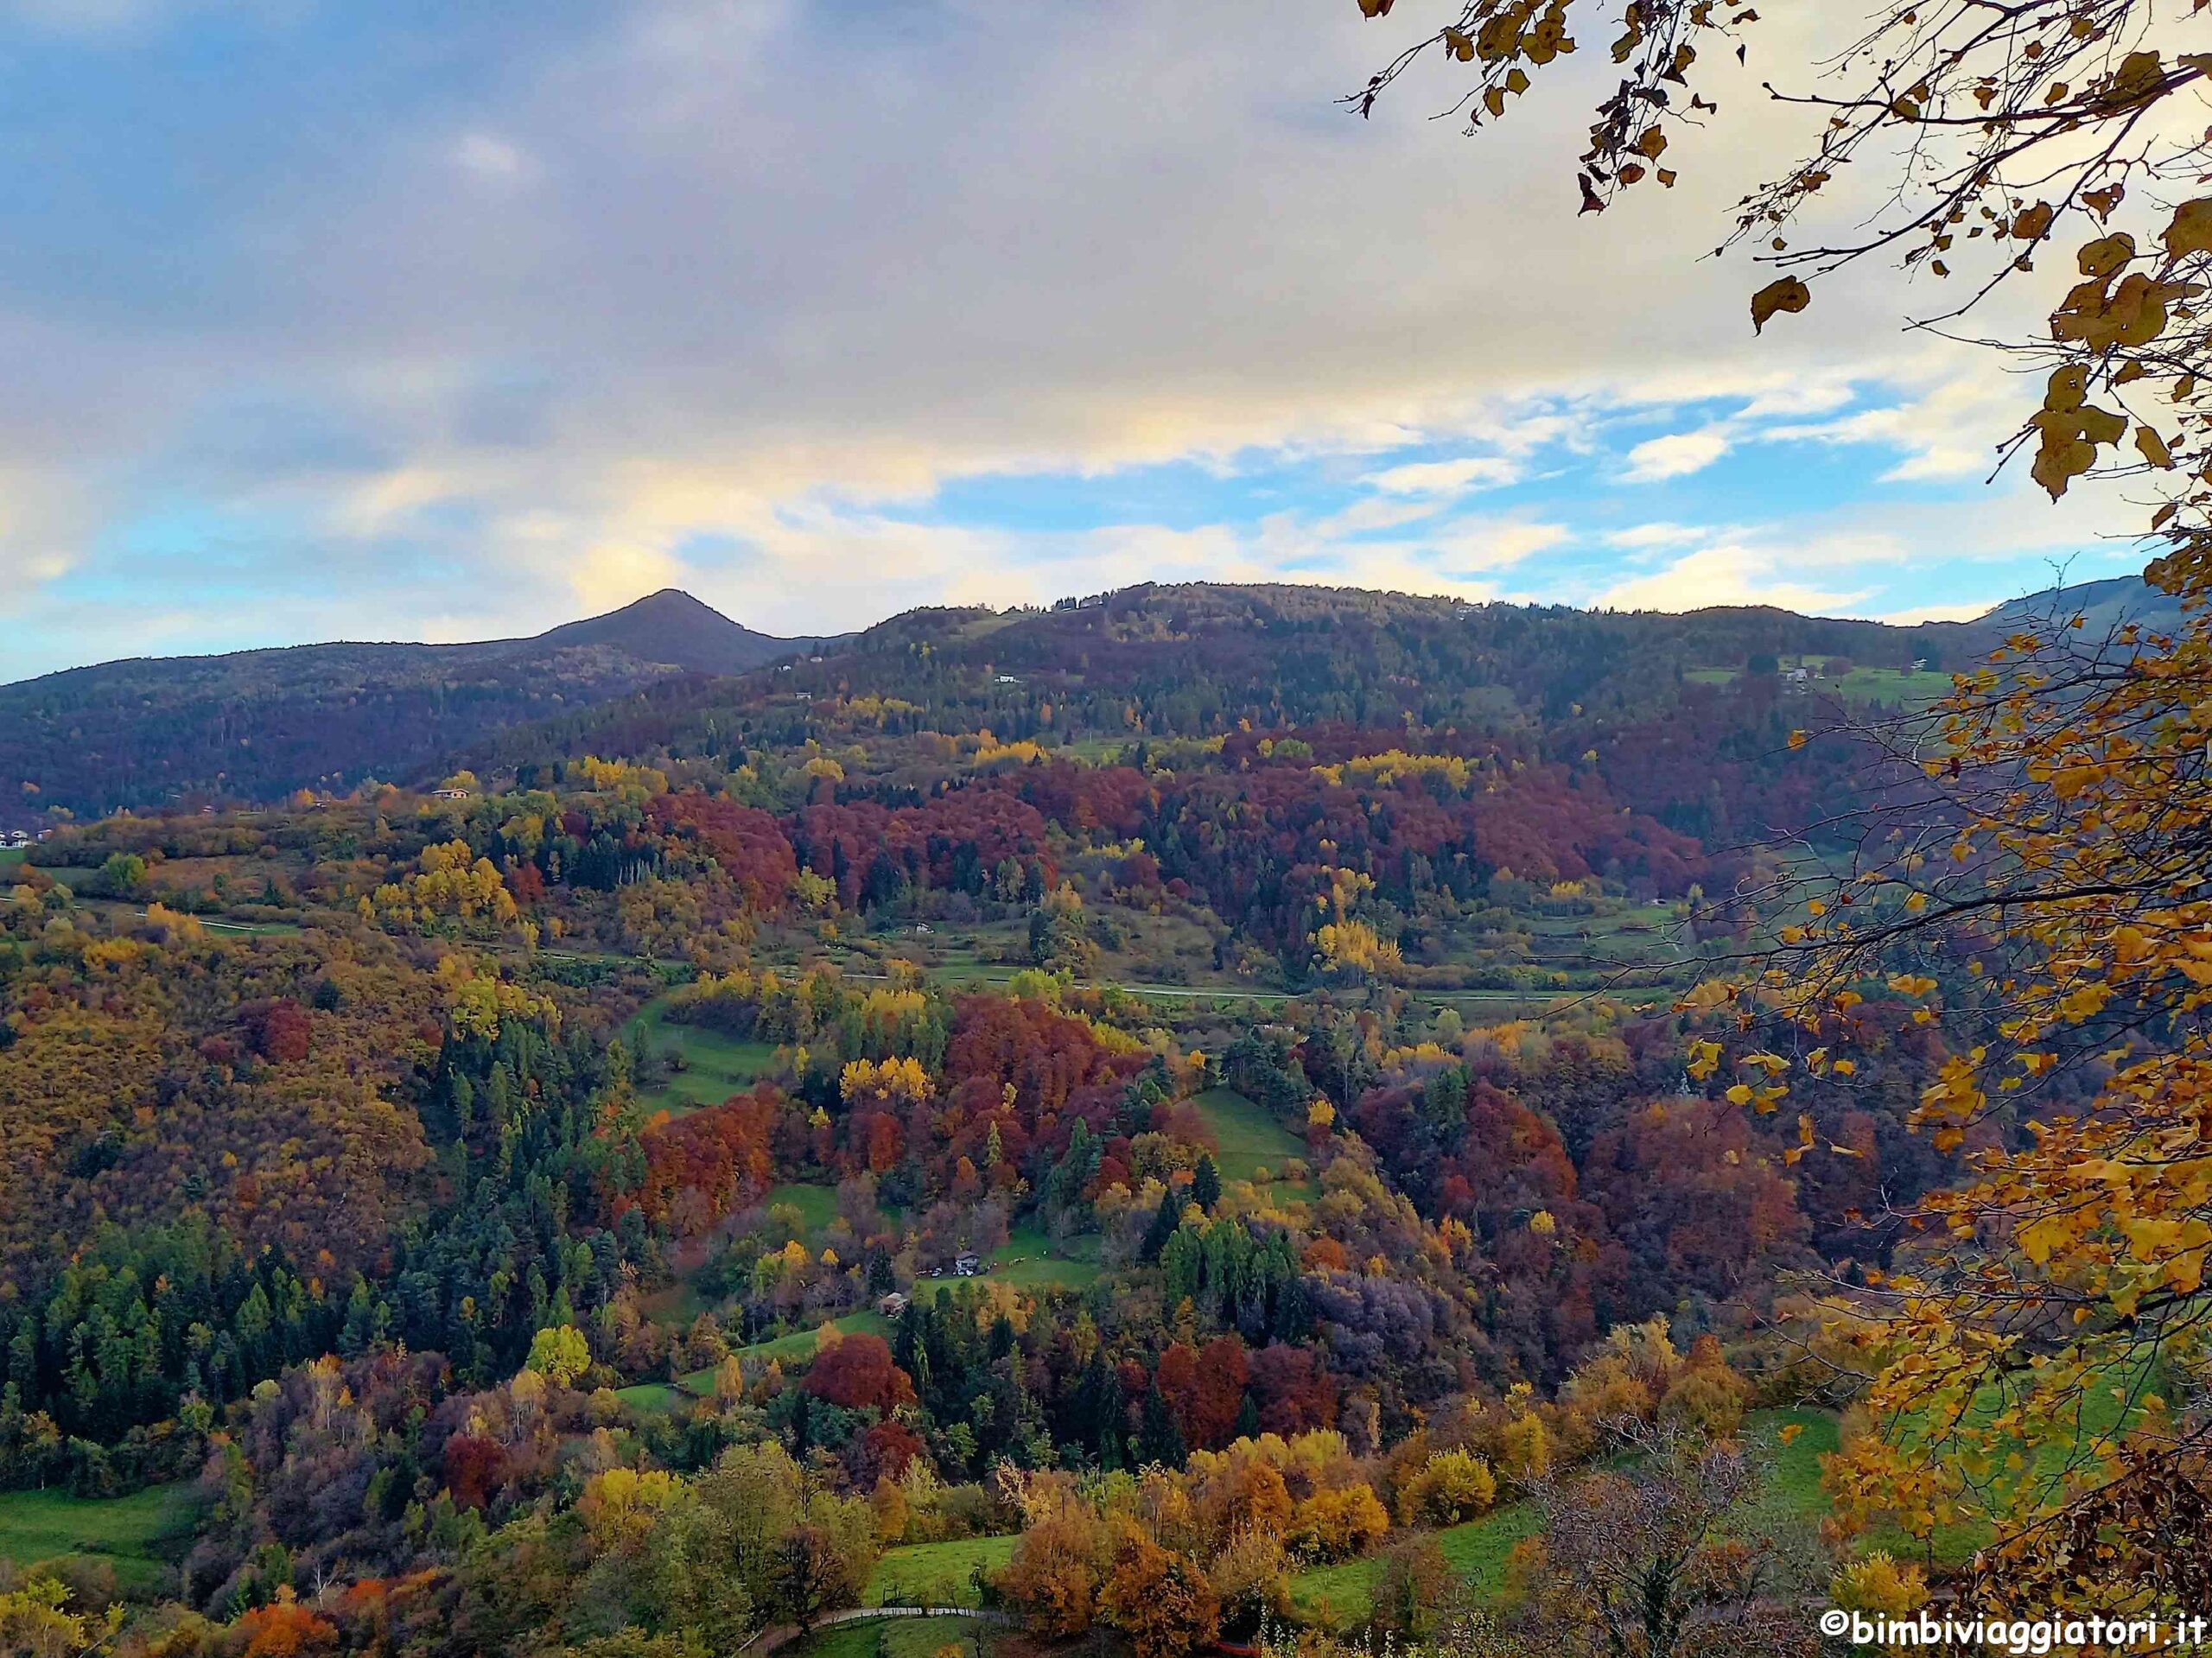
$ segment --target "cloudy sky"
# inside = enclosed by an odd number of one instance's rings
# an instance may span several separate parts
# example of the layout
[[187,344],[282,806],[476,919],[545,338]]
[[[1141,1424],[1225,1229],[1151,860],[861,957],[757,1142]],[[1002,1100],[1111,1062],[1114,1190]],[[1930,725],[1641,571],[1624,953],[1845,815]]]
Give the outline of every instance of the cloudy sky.
[[1490,598],[1675,609],[1746,600],[1884,618],[1960,614],[2048,583],[2055,560],[2081,580],[2130,568],[2086,500],[2054,511],[2020,478],[1983,483],[2021,391],[1985,358],[1898,328],[1916,295],[1872,271],[1752,338],[1746,265],[1707,259],[1732,201],[1794,129],[1755,92],[1800,42],[1780,32],[1717,82],[1726,127],[1677,144],[1678,191],[1579,219],[1570,168],[1601,53],[1585,51],[1548,96],[1473,141],[1439,119],[1448,83],[1414,79],[1364,124],[1332,101],[1429,21],[1421,0],[1366,25],[1351,0],[0,0],[0,681],[94,660],[345,638],[458,639],[524,633],[675,584],[753,626],[785,633],[853,628],[915,603],[1033,602],[1149,578],[1325,581]]

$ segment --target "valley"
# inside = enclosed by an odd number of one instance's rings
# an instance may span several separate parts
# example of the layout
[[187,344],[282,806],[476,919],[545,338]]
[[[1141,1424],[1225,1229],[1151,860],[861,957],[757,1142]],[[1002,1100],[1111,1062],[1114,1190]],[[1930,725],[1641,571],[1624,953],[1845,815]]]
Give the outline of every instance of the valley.
[[[1869,723],[1927,720],[1929,632],[1764,614],[1517,619],[1449,603],[1307,589],[1140,588],[1071,611],[904,618],[804,660],[680,683],[490,737],[421,778],[83,818],[55,812],[10,864],[1,918],[0,1548],[12,1563],[133,1604],[264,1623],[313,1591],[323,1644],[487,1617],[519,1593],[536,1627],[722,1629],[730,1642],[836,1609],[927,1600],[1008,1617],[959,1638],[994,1647],[1139,1628],[1156,1601],[1233,1643],[1282,1625],[1417,1636],[1435,1605],[1525,1610],[1537,1549],[1569,1546],[1558,1491],[1607,1489],[1625,1503],[1745,1458],[1713,1523],[1829,1573],[1959,1571],[1977,1521],[1850,1498],[1846,1469],[1886,1442],[1808,1363],[1805,1281],[1870,1286],[1911,1247],[1882,1204],[1939,1191],[1966,1164],[1910,1120],[1950,1056],[1914,1012],[1945,980],[1860,975],[1853,1014],[1802,1068],[1789,1115],[1754,1109],[1778,1039],[1732,1012],[1725,976],[1849,896],[1837,804],[1916,786],[1882,765]],[[2027,1463],[2061,1479],[2153,1412],[2140,1377],[2121,1404]],[[887,1623],[839,1623],[814,1639],[825,1652],[934,1639]],[[730,1598],[712,1608],[658,1551],[709,1551]]]

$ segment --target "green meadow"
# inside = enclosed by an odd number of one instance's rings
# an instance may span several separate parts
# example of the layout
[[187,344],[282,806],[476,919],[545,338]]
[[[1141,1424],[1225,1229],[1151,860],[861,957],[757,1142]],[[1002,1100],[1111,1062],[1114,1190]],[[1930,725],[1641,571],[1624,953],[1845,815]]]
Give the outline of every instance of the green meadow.
[[21,1571],[48,1561],[67,1561],[78,1566],[105,1564],[113,1569],[118,1588],[124,1593],[149,1593],[159,1589],[190,1542],[201,1505],[194,1487],[178,1483],[113,1498],[80,1498],[56,1490],[0,1492],[0,1557]]
[[1262,1167],[1274,1178],[1274,1195],[1285,1199],[1310,1198],[1319,1195],[1315,1184],[1284,1182],[1280,1177],[1286,1160],[1307,1157],[1306,1144],[1255,1102],[1229,1088],[1217,1088],[1196,1096],[1192,1102],[1217,1138],[1216,1163],[1224,1180],[1251,1180]]
[[[1754,1412],[1745,1429],[1767,1460],[1765,1490],[1751,1521],[1754,1527],[1815,1521],[1827,1512],[1827,1500],[1821,1484],[1820,1457],[1838,1448],[1838,1426],[1834,1417],[1817,1410],[1789,1409]],[[1482,1599],[1494,1599],[1503,1592],[1510,1558],[1515,1547],[1538,1530],[1541,1518],[1532,1502],[1508,1503],[1476,1520],[1434,1534],[1448,1565]],[[1376,1554],[1296,1574],[1291,1584],[1292,1603],[1301,1617],[1337,1626],[1360,1622],[1369,1615],[1385,1567],[1382,1555]],[[1790,1426],[1798,1430],[1785,1441],[1782,1433]]]
[[655,1087],[639,1090],[639,1101],[648,1113],[662,1109],[678,1115],[721,1102],[751,1088],[767,1068],[775,1052],[772,1044],[740,1040],[717,1032],[667,1020],[665,998],[658,998],[639,1012],[625,1030],[632,1049],[680,1058],[683,1065]]
[[1017,1538],[1004,1535],[910,1545],[888,1549],[880,1557],[863,1590],[862,1601],[868,1605],[897,1604],[975,1606],[981,1604],[973,1579],[976,1569],[994,1572],[1011,1560]]

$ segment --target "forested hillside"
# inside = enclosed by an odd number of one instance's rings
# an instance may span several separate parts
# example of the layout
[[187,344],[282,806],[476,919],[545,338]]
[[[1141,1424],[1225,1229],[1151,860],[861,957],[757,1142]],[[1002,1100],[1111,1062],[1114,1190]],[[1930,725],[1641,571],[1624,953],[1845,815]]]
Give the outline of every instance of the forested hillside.
[[[757,634],[675,591],[527,639],[464,645],[326,645],[195,658],[142,658],[65,671],[0,689],[0,827],[128,809],[274,802],[302,788],[343,791],[371,778],[421,785],[462,762],[501,765],[671,744],[683,753],[806,728],[791,715],[811,699],[853,696],[914,706],[940,729],[988,729],[1002,740],[1099,740],[1138,734],[1218,736],[1241,723],[1452,724],[1491,734],[1540,730],[1573,741],[1582,725],[1658,713],[1684,681],[1712,683],[1781,657],[1840,664],[1836,687],[1857,701],[1932,696],[1946,681],[1885,682],[1918,660],[1940,671],[1986,650],[1999,629],[1943,624],[1906,629],[1756,610],[1609,614],[1313,588],[1198,587],[1130,589],[1039,612],[919,611],[855,635],[802,641]],[[789,671],[746,677],[785,656]],[[2130,608],[2123,594],[2105,594],[2105,609]]]
[[371,776],[414,782],[497,728],[593,704],[681,674],[729,675],[761,664],[802,645],[753,632],[683,594],[669,592],[532,638],[461,645],[333,644],[192,658],[139,658],[72,670],[0,688],[0,828],[42,821],[54,807],[79,816],[216,801],[267,803],[303,788],[348,788]]
[[[1533,1528],[1554,1474],[1604,1466],[1629,1431],[1662,1463],[1789,1420],[1835,1434],[1821,1378],[1784,1341],[1796,1274],[1879,1274],[1910,1245],[1895,1210],[1955,1177],[1975,1146],[1911,1133],[1915,1105],[1951,1058],[1916,981],[1866,981],[1824,1080],[1799,1089],[1789,1121],[1738,1109],[1768,1055],[1700,986],[1746,943],[1778,833],[1842,853],[1835,814],[1891,786],[1864,721],[1933,696],[1923,634],[1751,612],[1674,619],[1496,611],[1310,589],[1144,589],[1046,613],[924,613],[753,677],[683,680],[504,738],[437,793],[379,784],[261,810],[147,813],[63,826],[15,859],[0,938],[0,1487],[73,1492],[80,1543],[44,1564],[81,1592],[169,1598],[147,1650],[211,1653],[277,1639],[358,1651],[689,1653],[917,1580],[1017,1609],[1047,1634],[1105,1623],[1160,1653],[1290,1615],[1415,1630]],[[200,1518],[118,1579],[94,1549],[106,1504],[155,1488]],[[1188,1514],[1134,1552],[1136,1513]],[[981,1575],[928,1576],[956,1545]]]
[[0,685],[0,1658],[1842,1658],[1916,1651],[2204,1652],[2212,1604],[2212,0],[1906,0],[1770,9],[1691,0],[1338,0],[1334,6],[47,4],[10,6],[0,80],[20,188],[0,193],[10,409],[0,438],[0,677],[169,641],[202,650],[345,627],[521,632],[601,594],[661,591],[527,637],[130,657]]
[[[1205,739],[1303,725],[1447,729],[1473,737],[1562,747],[1597,731],[1654,718],[1683,700],[1690,686],[1730,683],[1752,667],[1778,684],[1798,667],[1837,666],[1811,688],[1859,702],[1934,696],[1949,684],[1940,670],[1978,650],[1984,635],[1953,624],[1905,630],[1866,622],[1819,620],[1769,609],[1624,614],[1452,601],[1316,587],[1137,587],[1039,612],[917,611],[859,634],[847,647],[734,683],[675,684],[510,734],[484,751],[500,767],[582,752],[725,753],[750,740],[778,746],[838,733],[849,702],[856,730],[976,732],[1052,747],[1147,739]],[[1918,661],[1930,677],[1906,680]]]

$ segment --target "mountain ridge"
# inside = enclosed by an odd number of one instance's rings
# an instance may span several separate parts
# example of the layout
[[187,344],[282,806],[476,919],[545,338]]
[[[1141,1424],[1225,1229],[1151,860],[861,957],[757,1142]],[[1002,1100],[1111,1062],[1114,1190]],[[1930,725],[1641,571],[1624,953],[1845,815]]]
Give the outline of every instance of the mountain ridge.
[[0,687],[0,823],[35,822],[56,804],[78,816],[207,799],[269,800],[304,787],[349,787],[372,776],[408,780],[507,727],[603,702],[674,677],[737,674],[820,644],[749,630],[688,594],[666,588],[613,611],[520,638],[453,644],[335,641],[194,657],[133,657],[60,670]]
[[[1321,660],[1359,636],[1389,654],[1408,650],[1396,683],[1497,689],[1529,710],[1569,704],[1601,672],[1624,684],[1623,659],[1648,670],[1725,667],[1767,651],[1939,660],[1948,668],[2024,619],[2075,604],[2101,619],[2131,611],[2163,617],[2173,602],[2135,576],[2027,594],[1967,623],[1891,624],[1807,616],[1769,607],[1718,607],[1682,613],[1491,605],[1295,584],[1146,584],[1034,612],[931,607],[901,613],[855,634],[786,638],[749,629],[680,588],[664,588],[612,611],[518,638],[446,645],[338,641],[198,657],[121,658],[0,686],[0,827],[42,821],[56,805],[79,816],[207,801],[269,801],[302,788],[346,789],[371,778],[411,782],[472,759],[499,764],[600,742],[611,753],[682,729],[684,708],[762,706],[780,691],[804,699],[849,687],[893,694],[912,677],[911,653],[946,651],[950,662],[1056,677],[1079,662],[1074,679],[1212,677],[1224,662],[1243,675],[1242,695],[1268,677],[1270,658],[1335,683],[1364,670]],[[1530,635],[1574,636],[1585,661],[1530,668]],[[1332,642],[1315,636],[1308,611],[1352,631]],[[746,678],[777,664],[797,671],[758,683]],[[1464,624],[1480,636],[1471,645],[1449,637]]]
[[189,664],[293,656],[308,652],[369,651],[457,653],[496,651],[532,645],[572,646],[609,644],[627,648],[625,635],[646,626],[672,624],[686,635],[717,623],[734,638],[761,647],[741,665],[715,669],[673,657],[654,658],[690,671],[741,672],[785,653],[849,636],[774,636],[746,627],[683,589],[667,587],[610,611],[559,624],[535,634],[504,636],[487,639],[442,642],[404,639],[341,638],[248,647],[234,651],[129,656],[73,665],[0,683],[0,693],[52,680],[138,664]]

